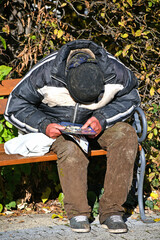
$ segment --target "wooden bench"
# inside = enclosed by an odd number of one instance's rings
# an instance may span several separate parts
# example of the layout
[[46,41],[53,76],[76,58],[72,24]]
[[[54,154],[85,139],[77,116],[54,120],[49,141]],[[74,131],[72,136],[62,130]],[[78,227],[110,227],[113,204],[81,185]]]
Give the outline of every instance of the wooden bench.
[[[20,155],[16,154],[7,155],[4,150],[4,144],[0,144],[0,167],[4,166],[22,164],[40,162],[52,161],[56,161],[57,159],[57,155],[52,151],[48,153],[43,156],[33,157],[24,157]],[[146,219],[144,211],[143,198],[143,184],[145,168],[145,156],[143,148],[139,144],[139,150],[140,154],[139,163],[140,167],[138,169],[138,200],[140,211],[141,219],[145,222]],[[5,97],[1,99],[0,100],[0,115],[4,114],[5,108],[7,103],[7,99],[10,93],[13,89],[19,82],[22,79],[11,79],[7,80],[3,80],[0,85],[0,97]],[[143,109],[137,108],[136,112],[134,116],[135,120],[133,125],[138,133],[142,133],[142,137],[138,138],[140,143],[141,142],[145,139],[146,135],[147,128],[145,116],[142,110]],[[107,154],[107,151],[101,149],[99,150],[92,150],[89,154],[90,157],[105,155]],[[139,117],[138,118],[139,113],[143,115],[142,119],[142,123],[143,127],[141,129]]]

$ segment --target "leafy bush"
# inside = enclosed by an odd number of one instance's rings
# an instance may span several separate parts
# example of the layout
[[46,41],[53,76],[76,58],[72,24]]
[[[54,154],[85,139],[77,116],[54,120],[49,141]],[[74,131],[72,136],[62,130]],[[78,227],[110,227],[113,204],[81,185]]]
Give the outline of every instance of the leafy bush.
[[18,132],[16,128],[14,126],[4,119],[4,117],[0,116],[0,143],[3,143],[15,137],[16,135],[17,137]]

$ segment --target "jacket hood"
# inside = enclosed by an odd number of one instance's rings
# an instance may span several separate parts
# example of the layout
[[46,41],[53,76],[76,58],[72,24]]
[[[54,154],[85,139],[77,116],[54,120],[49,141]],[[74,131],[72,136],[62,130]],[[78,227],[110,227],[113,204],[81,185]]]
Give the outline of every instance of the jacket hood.
[[52,75],[59,77],[65,82],[66,82],[65,77],[65,71],[67,59],[71,50],[81,49],[85,48],[86,49],[90,49],[94,54],[97,60],[99,66],[103,73],[104,71],[105,73],[105,68],[108,66],[107,61],[108,57],[106,52],[102,47],[91,41],[87,40],[77,40],[70,42],[61,47],[58,53],[54,62],[54,66],[52,71],[51,72]]

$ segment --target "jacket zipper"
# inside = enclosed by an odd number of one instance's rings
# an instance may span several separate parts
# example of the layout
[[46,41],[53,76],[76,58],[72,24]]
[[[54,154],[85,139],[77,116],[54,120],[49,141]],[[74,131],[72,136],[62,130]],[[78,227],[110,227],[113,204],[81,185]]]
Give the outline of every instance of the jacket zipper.
[[75,123],[78,110],[79,104],[80,103],[76,103],[73,116],[72,122]]
[[[79,104],[80,103],[76,103],[73,116],[72,121],[72,123],[75,123],[78,110]],[[63,83],[63,80],[62,80],[56,76],[51,75],[51,78],[55,79],[60,82],[62,83],[66,86],[67,85],[64,81]]]

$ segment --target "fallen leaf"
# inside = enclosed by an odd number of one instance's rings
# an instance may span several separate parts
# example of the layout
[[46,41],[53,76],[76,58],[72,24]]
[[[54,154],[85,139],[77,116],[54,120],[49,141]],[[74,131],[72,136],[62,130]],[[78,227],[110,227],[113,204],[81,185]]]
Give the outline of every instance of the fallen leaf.
[[63,219],[63,216],[59,215],[60,214],[56,215],[58,214],[53,214],[52,217],[52,219],[57,218]]
[[45,193],[44,191],[41,197],[43,203],[45,203],[48,199],[51,192],[51,190],[48,186],[45,191]]
[[160,220],[160,218],[158,218],[154,219],[155,222],[159,222]]

